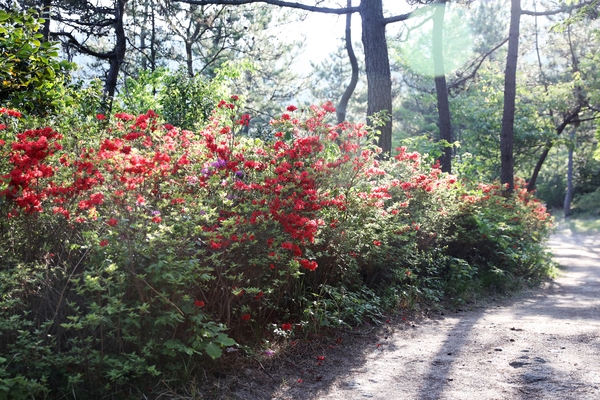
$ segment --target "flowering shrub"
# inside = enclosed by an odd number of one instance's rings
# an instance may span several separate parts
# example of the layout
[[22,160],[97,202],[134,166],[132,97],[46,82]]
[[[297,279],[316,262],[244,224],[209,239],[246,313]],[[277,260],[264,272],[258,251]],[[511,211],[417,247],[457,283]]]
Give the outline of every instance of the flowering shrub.
[[[0,218],[5,298],[0,313],[2,335],[0,365],[11,359],[4,372],[23,384],[91,390],[109,385],[115,388],[153,376],[181,377],[180,359],[185,356],[188,375],[205,356],[218,358],[223,348],[261,337],[271,325],[282,335],[300,334],[308,324],[312,329],[380,317],[383,308],[408,299],[439,299],[446,294],[458,296],[482,276],[494,283],[491,272],[517,276],[542,276],[540,243],[549,228],[545,209],[524,193],[507,200],[484,185],[472,190],[435,166],[424,165],[420,155],[401,148],[393,160],[379,161],[373,134],[361,124],[326,125],[327,114],[335,111],[330,103],[301,112],[293,106],[271,124],[274,140],[269,143],[239,135],[251,116],[238,116],[234,98],[219,103],[208,124],[197,133],[164,124],[153,111],[137,116],[118,112],[110,123],[100,114],[89,131],[99,133],[81,142],[50,128],[4,131],[0,149]],[[4,118],[17,118],[13,111],[3,110]],[[535,244],[539,251],[533,259],[528,253]],[[36,363],[25,376],[20,370]]]

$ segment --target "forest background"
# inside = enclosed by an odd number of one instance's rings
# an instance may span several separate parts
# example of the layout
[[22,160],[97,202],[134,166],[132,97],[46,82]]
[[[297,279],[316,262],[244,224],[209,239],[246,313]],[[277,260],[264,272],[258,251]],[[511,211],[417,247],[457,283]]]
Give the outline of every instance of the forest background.
[[[177,382],[184,388],[225,351],[242,351],[252,356],[259,347],[328,329],[379,320],[392,309],[462,304],[482,291],[505,291],[553,275],[553,266],[543,244],[553,224],[545,206],[597,216],[600,202],[600,164],[598,152],[598,1],[411,1],[391,13],[381,1],[297,3],[276,0],[122,1],[109,2],[55,1],[4,3],[0,12],[1,88],[0,162],[1,258],[0,398],[92,398],[160,393],[161,384]],[[296,69],[304,42],[289,25],[302,26],[311,13],[329,14],[334,20],[346,17],[345,32],[321,40],[341,44],[326,60]],[[361,21],[360,41],[352,36],[357,20]]]

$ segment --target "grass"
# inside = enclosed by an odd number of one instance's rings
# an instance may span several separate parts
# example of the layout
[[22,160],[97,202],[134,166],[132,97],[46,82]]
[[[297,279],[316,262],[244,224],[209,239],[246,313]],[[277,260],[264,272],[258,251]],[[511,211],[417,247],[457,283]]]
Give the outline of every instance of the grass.
[[561,211],[552,212],[556,222],[557,231],[569,230],[573,233],[584,234],[593,234],[600,233],[600,217],[580,216],[572,216],[565,218]]

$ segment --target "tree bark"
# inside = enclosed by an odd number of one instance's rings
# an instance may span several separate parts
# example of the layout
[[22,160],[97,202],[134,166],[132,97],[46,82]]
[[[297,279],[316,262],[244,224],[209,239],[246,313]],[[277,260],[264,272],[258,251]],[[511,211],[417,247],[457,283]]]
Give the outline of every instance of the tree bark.
[[[528,192],[533,192],[536,187],[536,181],[542,166],[546,159],[549,152],[553,145],[553,143],[548,140],[544,149],[538,160],[534,169],[530,180],[529,180],[527,188]],[[582,106],[578,105],[573,111],[566,115],[563,121],[557,128],[556,136],[560,136],[568,125],[578,120],[579,116]]]
[[151,41],[150,56],[151,70],[153,73],[156,69],[156,56],[157,52],[156,21],[156,15],[153,7],[151,10]]
[[538,176],[542,166],[546,159],[553,145],[552,141],[548,140],[547,141],[543,151],[538,160],[535,166],[530,179],[528,183],[527,190],[528,192],[532,192],[535,190]]
[[[346,117],[348,102],[356,87],[358,80],[358,62],[352,46],[351,27],[351,20],[352,14],[346,14],[345,41],[346,48],[351,66],[351,79],[342,96],[336,110],[338,125],[345,121]],[[347,6],[349,9],[352,5],[352,0],[347,0]]]
[[186,40],[185,44],[186,60],[187,72],[189,77],[191,78],[194,76],[193,65],[192,43],[193,42],[187,41]]
[[516,95],[516,73],[518,57],[518,49],[520,29],[520,12],[521,14],[520,0],[511,0],[511,16],[509,32],[508,52],[507,57],[505,75],[504,102],[501,135],[501,171],[500,175],[501,183],[505,192],[509,194],[513,192],[514,188],[514,156],[513,152],[514,134],[515,101]]
[[114,97],[118,80],[118,76],[125,57],[126,49],[126,37],[124,29],[124,10],[126,0],[116,0],[115,5],[115,21],[114,25],[116,42],[113,50],[110,55],[109,62],[109,68],[105,83],[104,90],[107,102],[107,113],[111,111],[112,107],[112,101]]
[[42,9],[40,13],[41,17],[45,20],[43,24],[42,30],[42,34],[46,42],[50,40],[50,32],[51,14],[52,0],[42,0]]
[[[368,91],[368,100],[367,115],[368,119],[376,113],[385,112],[387,118],[379,125],[374,127],[380,131],[378,142],[384,156],[391,154],[392,140],[392,126],[391,113],[392,109],[391,76],[387,44],[385,34],[385,21],[382,9],[382,0],[362,0],[360,10],[362,25],[362,40],[365,57],[365,69],[367,77]],[[369,119],[368,123],[373,124]]]
[[[148,20],[148,7],[149,3],[145,2],[143,6],[142,24],[140,34],[140,48],[142,56],[141,59],[141,69],[146,72],[147,68],[146,45],[147,26]],[[135,24],[135,19],[134,22]]]
[[[445,0],[435,7],[433,19],[433,54],[436,94],[438,110],[438,123],[440,134],[440,140],[444,140],[449,143],[453,143],[447,84],[445,76],[445,72],[443,52],[443,27],[446,4]],[[442,172],[451,173],[452,151],[452,147],[445,147],[441,159],[441,168]]]
[[564,217],[567,217],[571,215],[571,204],[573,196],[573,156],[575,144],[574,142],[575,136],[575,127],[570,133],[570,140],[568,154],[567,184],[567,189],[566,193],[563,207]]

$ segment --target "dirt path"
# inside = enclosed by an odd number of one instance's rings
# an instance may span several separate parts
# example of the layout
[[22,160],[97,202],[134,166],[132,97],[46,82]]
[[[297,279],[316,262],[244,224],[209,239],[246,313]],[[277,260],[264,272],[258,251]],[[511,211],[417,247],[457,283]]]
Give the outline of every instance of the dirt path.
[[297,356],[273,356],[273,360],[262,359],[263,368],[246,367],[238,378],[222,380],[228,394],[224,398],[265,399],[461,399],[491,400],[499,399],[600,399],[600,237],[574,235],[564,231],[551,238],[549,244],[562,268],[560,277],[545,288],[525,292],[518,296],[484,308],[438,316],[415,322],[399,320],[390,322],[376,334],[347,334],[337,340],[321,341],[312,346],[298,344]]

